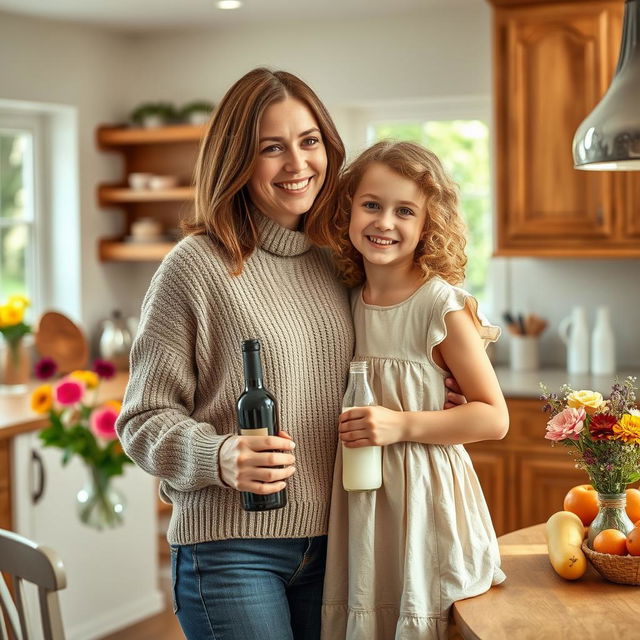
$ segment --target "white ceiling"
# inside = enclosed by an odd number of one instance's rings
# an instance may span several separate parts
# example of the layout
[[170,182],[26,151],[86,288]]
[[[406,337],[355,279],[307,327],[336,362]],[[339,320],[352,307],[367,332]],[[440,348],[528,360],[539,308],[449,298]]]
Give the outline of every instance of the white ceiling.
[[[433,11],[446,7],[462,8],[486,0],[244,0],[244,6],[238,10],[226,11],[217,9],[213,0],[0,0],[0,11],[45,18],[94,24],[129,32],[139,32],[178,28],[199,27],[223,27],[233,25],[283,20],[356,18],[393,15],[427,9]],[[308,27],[313,30],[313,22]]]

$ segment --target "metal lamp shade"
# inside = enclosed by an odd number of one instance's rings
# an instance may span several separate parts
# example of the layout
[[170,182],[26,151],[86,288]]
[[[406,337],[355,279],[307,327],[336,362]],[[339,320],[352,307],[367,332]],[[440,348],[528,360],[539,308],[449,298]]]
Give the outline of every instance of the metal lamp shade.
[[589,170],[640,171],[640,0],[626,0],[621,44],[619,57],[615,75],[605,95],[578,128],[573,140],[573,155],[575,169]]

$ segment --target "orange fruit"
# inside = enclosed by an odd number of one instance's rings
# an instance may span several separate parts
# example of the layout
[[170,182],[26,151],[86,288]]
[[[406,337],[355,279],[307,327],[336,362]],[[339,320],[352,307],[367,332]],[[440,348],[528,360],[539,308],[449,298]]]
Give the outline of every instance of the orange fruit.
[[607,529],[600,532],[593,541],[593,550],[602,553],[614,555],[627,555],[627,539],[624,533],[616,529]]
[[631,520],[634,523],[640,520],[640,489],[630,488],[626,490],[626,510],[627,514]]
[[569,490],[564,499],[563,506],[564,510],[572,512],[579,516],[584,526],[589,526],[597,514],[599,509],[597,493],[593,487],[588,484],[576,486]]
[[626,543],[627,550],[630,555],[636,556],[640,556],[640,526],[635,526],[635,528],[631,530],[627,536]]

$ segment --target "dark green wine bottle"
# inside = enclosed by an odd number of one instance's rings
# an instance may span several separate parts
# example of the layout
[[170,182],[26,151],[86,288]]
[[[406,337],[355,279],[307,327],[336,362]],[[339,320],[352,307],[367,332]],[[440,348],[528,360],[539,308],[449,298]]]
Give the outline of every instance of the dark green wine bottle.
[[[274,397],[264,386],[261,359],[260,355],[261,345],[258,339],[243,340],[242,347],[245,389],[238,399],[236,407],[237,411],[238,431],[239,435],[248,436],[276,436],[279,432],[277,403]],[[286,489],[273,494],[264,495],[247,492],[241,492],[241,501],[243,509],[250,511],[261,511],[281,508],[285,506],[287,502]]]

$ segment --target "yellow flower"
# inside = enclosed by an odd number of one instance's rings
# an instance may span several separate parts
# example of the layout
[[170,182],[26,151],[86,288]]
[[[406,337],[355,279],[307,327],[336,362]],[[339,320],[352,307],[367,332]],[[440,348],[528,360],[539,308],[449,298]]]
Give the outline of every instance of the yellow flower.
[[17,295],[12,295],[8,297],[7,305],[23,309],[23,310],[30,305],[30,300],[26,296],[15,294]]
[[7,327],[19,324],[23,320],[24,310],[21,308],[9,305],[0,306],[0,327]]
[[116,400],[112,400],[110,401],[105,402],[103,406],[112,408],[113,409],[119,414],[122,408],[122,403]]
[[567,397],[567,403],[569,407],[578,409],[583,407],[587,413],[591,415],[596,413],[605,407],[606,403],[600,393],[589,390],[580,390],[578,391],[572,391]]
[[32,392],[31,399],[31,409],[37,413],[43,414],[48,412],[52,405],[53,397],[52,388],[50,384],[45,384],[38,387]]
[[627,443],[631,443],[640,444],[640,416],[634,415],[624,414],[618,423],[612,427],[616,439],[621,440]]
[[99,382],[98,376],[95,372],[87,370],[77,370],[70,373],[68,376],[84,383],[87,389],[93,389],[97,387]]

